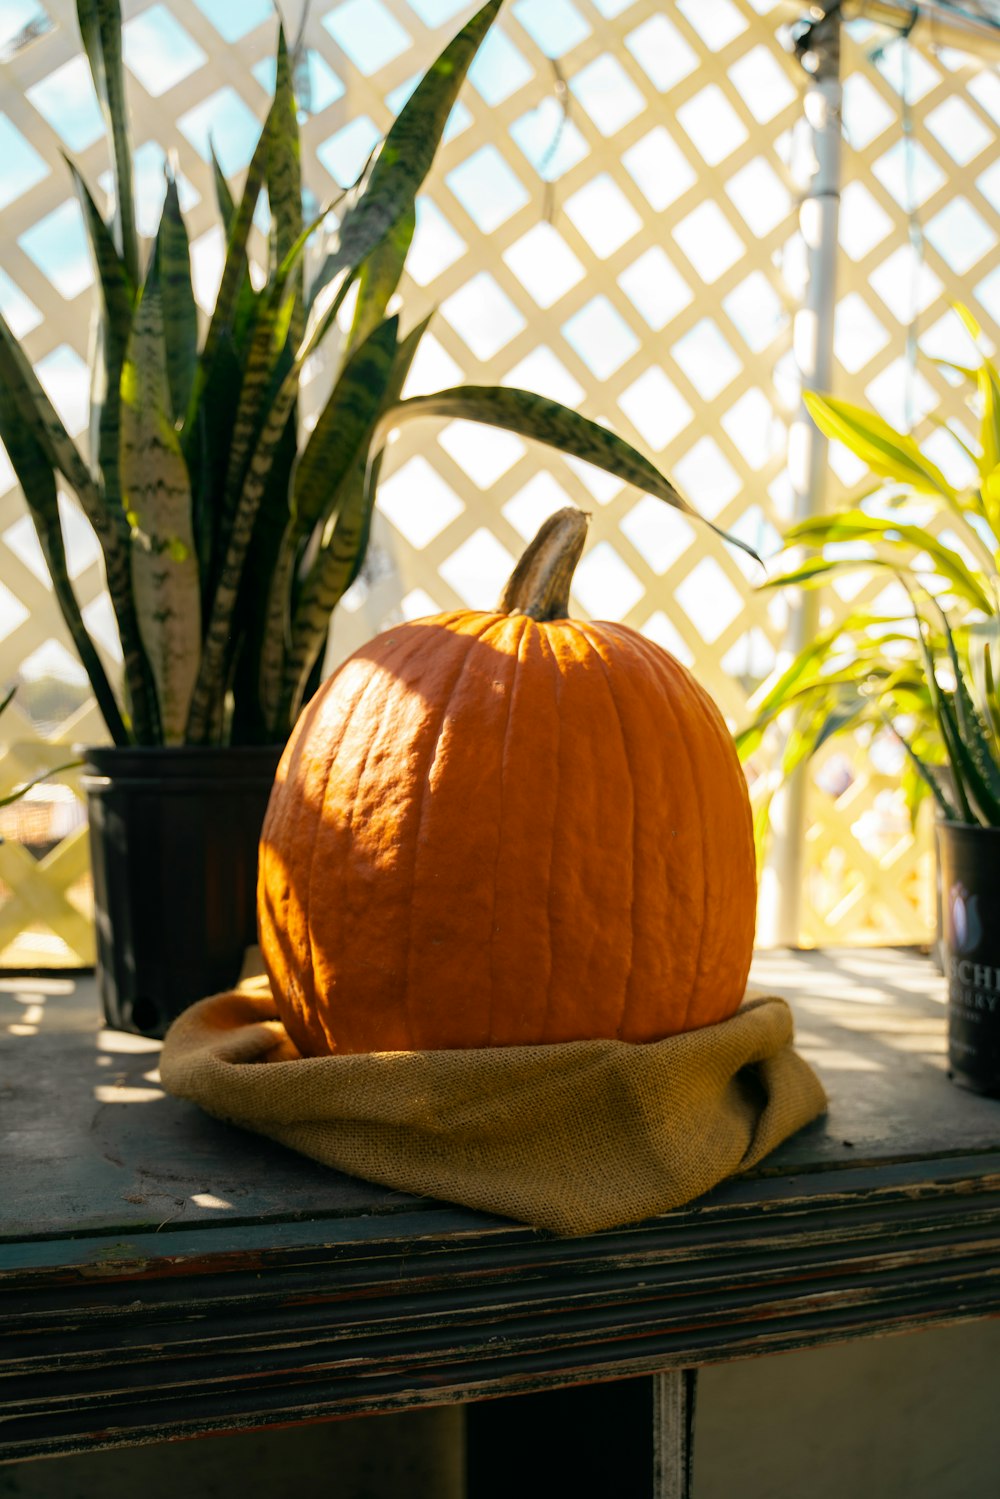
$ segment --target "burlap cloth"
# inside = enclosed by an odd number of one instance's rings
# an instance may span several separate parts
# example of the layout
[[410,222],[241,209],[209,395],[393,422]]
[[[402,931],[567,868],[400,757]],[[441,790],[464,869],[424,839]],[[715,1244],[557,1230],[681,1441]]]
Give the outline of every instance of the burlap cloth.
[[728,1021],[650,1044],[598,1041],[475,1050],[301,1057],[284,1030],[264,978],[249,978],[233,991],[203,1000],[182,1013],[167,1033],[159,1066],[164,1088],[208,1111],[356,1177],[516,1219],[561,1234],[584,1234],[645,1218],[688,1202],[731,1175],[752,1167],[787,1137],[824,1111],[827,1098],[814,1072],[793,1050],[792,1012],[781,998],[751,995]]

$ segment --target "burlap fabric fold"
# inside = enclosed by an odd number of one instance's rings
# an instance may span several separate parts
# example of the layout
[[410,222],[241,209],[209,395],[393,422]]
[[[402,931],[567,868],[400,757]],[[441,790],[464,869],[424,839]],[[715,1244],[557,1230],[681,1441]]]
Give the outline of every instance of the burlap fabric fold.
[[267,1136],[346,1173],[401,1190],[460,1203],[566,1235],[590,1233],[645,1218],[689,1202],[727,1177],[754,1166],[777,1145],[824,1110],[827,1098],[814,1072],[793,1050],[792,1012],[780,997],[749,996],[731,1020],[647,1045],[601,1041],[475,1050],[302,1057],[285,1032],[264,979],[249,979],[236,990],[198,1002],[175,1021],[164,1042],[160,1068],[164,1088],[217,1116]]

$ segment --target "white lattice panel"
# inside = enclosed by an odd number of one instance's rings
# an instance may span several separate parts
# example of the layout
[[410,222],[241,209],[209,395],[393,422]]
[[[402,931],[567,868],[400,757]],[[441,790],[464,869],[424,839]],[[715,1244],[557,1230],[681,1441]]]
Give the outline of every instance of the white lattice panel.
[[[613,425],[669,472],[702,511],[767,554],[788,516],[785,433],[797,397],[789,334],[801,260],[795,203],[803,77],[776,34],[797,10],[768,0],[513,0],[475,65],[424,193],[403,295],[408,321],[438,309],[411,380],[410,392],[467,380],[532,386]],[[441,423],[404,429],[386,462],[373,566],[338,617],[331,660],[392,618],[457,605],[490,606],[519,547],[547,512],[570,499],[594,512],[591,548],[578,573],[577,608],[643,628],[693,667],[735,726],[744,719],[746,694],[770,670],[784,635],[785,602],[756,592],[747,559],[653,501],[507,435]],[[955,411],[956,395],[930,365],[906,366],[907,329],[916,306],[927,352],[945,348],[949,300],[961,295],[992,329],[1000,312],[1000,168],[995,167],[1000,79],[963,55],[910,47],[908,73],[916,151],[901,157],[901,45],[871,62],[875,33],[851,38],[846,52],[846,178],[838,312],[837,391],[892,416]],[[0,80],[2,303],[72,431],[84,425],[91,272],[61,150],[69,150],[91,183],[108,169],[70,0],[45,0],[52,28],[9,55]],[[143,230],[154,227],[164,151],[178,155],[199,299],[209,305],[222,257],[205,143],[210,129],[227,171],[238,180],[266,106],[276,23],[268,0],[142,0],[126,6],[126,38]],[[417,76],[472,7],[449,0],[314,0],[304,19],[311,94],[302,121],[305,186],[319,204],[354,177]],[[905,939],[926,931],[927,846],[900,823],[891,766],[876,770],[860,757],[817,769],[811,828],[807,939]],[[56,677],[69,694],[25,687],[22,714],[3,725],[2,785],[21,778],[54,752],[46,743],[94,738],[99,724],[73,665],[9,468],[0,471],[0,678]],[[81,831],[73,828],[39,862],[22,847],[1,848],[0,954],[8,963],[57,942],[70,961],[89,957]],[[96,549],[68,505],[77,588],[97,628],[107,628]],[[908,191],[919,194],[923,269],[913,271]],[[18,27],[40,12],[33,0],[12,0]],[[845,455],[833,455],[841,482],[856,482]],[[289,33],[297,32],[299,4],[283,6]],[[318,365],[310,393],[315,407],[326,378]]]

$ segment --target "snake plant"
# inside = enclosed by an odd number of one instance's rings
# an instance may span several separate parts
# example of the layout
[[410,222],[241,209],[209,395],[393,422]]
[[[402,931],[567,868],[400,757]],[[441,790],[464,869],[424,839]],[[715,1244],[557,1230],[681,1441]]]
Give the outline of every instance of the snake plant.
[[[903,585],[898,613],[875,612],[860,606],[813,639],[757,696],[753,719],[736,738],[744,760],[757,751],[771,725],[780,719],[787,731],[771,787],[794,772],[835,736],[862,728],[890,728],[905,749],[904,787],[912,813],[931,794],[941,814],[952,820],[1000,826],[1000,703],[997,685],[1000,631],[1000,371],[984,356],[977,367],[949,366],[967,385],[979,412],[979,448],[970,447],[951,427],[950,435],[965,451],[975,480],[965,487],[954,486],[916,441],[871,412],[833,397],[809,393],[805,402],[820,431],[856,454],[879,480],[856,504],[799,522],[785,532],[784,549],[798,554],[791,566],[771,577],[763,587],[813,589],[849,572],[884,576]],[[980,339],[979,326],[963,306],[955,308],[973,339]],[[767,798],[761,798],[759,832],[766,826]]]
[[[281,743],[316,680],[332,612],[363,563],[387,430],[415,417],[456,417],[506,428],[603,467],[679,509],[695,513],[656,467],[612,432],[553,402],[524,391],[469,386],[405,400],[401,391],[427,321],[403,331],[398,313],[389,314],[414,230],[415,202],[470,64],[501,8],[502,0],[489,0],[453,38],[417,85],[358,182],[335,205],[337,235],[310,288],[304,286],[303,249],[316,223],[303,224],[300,149],[290,53],[279,33],[274,96],[237,202],[215,161],[217,197],[226,232],[225,264],[215,305],[202,333],[191,283],[188,237],[170,171],[158,233],[145,256],[137,230],[118,0],[76,0],[81,35],[107,125],[113,169],[114,207],[109,218],[70,162],[98,274],[99,309],[87,457],[71,440],[10,329],[0,320],[0,430],[40,539],[57,600],[115,744]],[[60,481],[76,495],[100,542],[123,655],[123,685],[113,686],[83,619],[69,577],[57,502]],[[341,339],[338,377],[311,433],[303,435],[298,410],[299,383],[305,361],[334,333]],[[250,227],[263,191],[271,213],[267,281],[255,289],[246,252]],[[352,290],[357,294],[348,334],[341,336],[338,319]]]

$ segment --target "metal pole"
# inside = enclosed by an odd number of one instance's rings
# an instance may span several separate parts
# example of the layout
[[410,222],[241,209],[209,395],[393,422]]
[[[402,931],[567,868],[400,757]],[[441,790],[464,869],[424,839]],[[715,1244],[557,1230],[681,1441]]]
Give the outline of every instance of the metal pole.
[[[830,390],[832,374],[841,151],[840,17],[838,4],[814,6],[796,31],[796,52],[811,81],[803,102],[812,152],[810,177],[800,206],[800,229],[807,253],[807,284],[803,304],[795,315],[793,342],[801,389]],[[801,939],[806,794],[808,769],[804,766],[786,781],[774,798],[771,811],[772,843],[762,882],[760,941],[767,945],[796,947]],[[793,516],[796,521],[821,512],[824,508],[827,444],[801,403],[789,433],[789,468],[793,494]],[[817,594],[806,591],[793,607],[786,644],[790,659],[816,634],[819,614]]]

